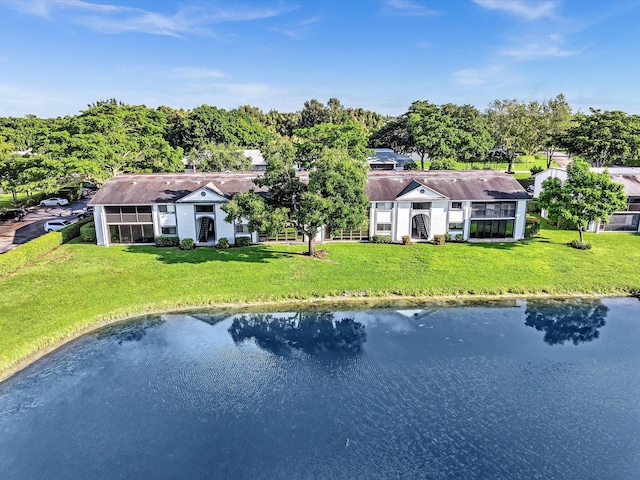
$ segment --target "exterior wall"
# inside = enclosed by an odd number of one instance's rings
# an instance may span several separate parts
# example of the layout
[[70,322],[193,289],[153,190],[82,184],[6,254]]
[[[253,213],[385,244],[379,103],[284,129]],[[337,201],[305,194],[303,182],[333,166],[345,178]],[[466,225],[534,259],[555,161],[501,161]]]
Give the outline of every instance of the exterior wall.
[[542,190],[542,183],[548,178],[560,178],[561,182],[565,182],[567,178],[567,174],[566,170],[555,168],[551,168],[539,173],[534,176],[534,190],[533,194],[534,198],[538,198]]
[[196,234],[195,209],[193,204],[176,204],[176,212],[177,234],[180,239],[191,238],[197,241]]
[[96,236],[97,244],[103,246],[109,246],[109,241],[108,243],[109,238],[106,234],[106,225],[103,206],[94,206],[94,220],[96,231]]
[[396,226],[397,224],[396,233],[396,241],[401,241],[403,235],[411,235],[411,202],[397,202],[397,219]]
[[443,235],[447,232],[448,226],[447,221],[448,201],[444,202],[432,202],[431,209],[431,215],[429,233],[430,240],[435,235]]
[[214,206],[215,222],[215,230],[216,240],[223,238],[227,238],[230,243],[231,244],[235,243],[235,225],[225,222],[226,213],[221,210],[222,204],[217,204]]
[[524,231],[526,222],[527,204],[527,200],[518,200],[516,207],[516,215],[514,227],[514,239],[520,240],[524,238]]

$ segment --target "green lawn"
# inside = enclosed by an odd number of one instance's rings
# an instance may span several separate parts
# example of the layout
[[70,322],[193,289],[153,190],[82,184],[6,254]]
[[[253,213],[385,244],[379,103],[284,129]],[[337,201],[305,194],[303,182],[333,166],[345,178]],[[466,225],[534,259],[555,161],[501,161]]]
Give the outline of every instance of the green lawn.
[[[12,194],[8,194],[0,194],[0,210],[14,208],[13,199]],[[27,204],[29,197],[26,193],[18,193],[17,198],[18,196],[18,205],[23,205]]]
[[[513,167],[515,171],[529,171],[533,166],[537,166],[546,169],[546,157],[542,155],[522,156],[518,157],[516,162]],[[485,164],[479,163],[466,163],[456,162],[456,170],[464,170],[469,169],[475,166],[477,168],[483,168]],[[508,167],[508,163],[491,163],[486,165],[487,167],[494,170],[501,171],[507,171]],[[425,169],[429,169],[430,162],[425,161]],[[553,161],[551,167],[558,167],[558,165]],[[417,163],[420,164],[419,160]]]
[[637,291],[640,284],[640,236],[628,234],[586,234],[586,240],[594,244],[593,251],[579,251],[565,246],[577,233],[545,228],[538,238],[515,243],[449,244],[442,246],[415,244],[411,246],[347,243],[333,243],[320,246],[329,252],[324,262],[299,255],[305,248],[301,245],[263,245],[223,251],[203,248],[188,252],[150,247],[100,247],[74,242],[64,245],[39,260],[0,281],[0,371],[72,333],[105,320],[143,312],[227,303],[319,298],[330,296],[432,296],[436,295],[530,293],[573,294],[577,293],[626,294]]

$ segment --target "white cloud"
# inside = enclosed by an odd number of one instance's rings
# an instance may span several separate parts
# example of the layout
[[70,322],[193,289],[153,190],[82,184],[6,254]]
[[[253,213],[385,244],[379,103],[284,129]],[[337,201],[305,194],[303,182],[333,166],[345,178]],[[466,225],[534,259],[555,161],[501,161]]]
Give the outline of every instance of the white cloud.
[[138,32],[161,35],[180,36],[185,34],[212,35],[209,26],[216,23],[247,21],[275,17],[292,9],[282,7],[258,7],[253,4],[234,4],[224,7],[202,4],[197,8],[182,8],[172,15],[167,15],[139,8],[97,3],[79,0],[0,0],[0,4],[21,12],[47,18],[51,18],[61,10],[70,14],[70,20],[102,33],[117,33]]
[[383,11],[388,14],[403,16],[432,16],[437,15],[441,12],[430,9],[413,0],[385,0]]
[[498,10],[518,15],[526,18],[530,20],[536,20],[547,17],[550,18],[554,17],[558,5],[558,1],[551,1],[535,2],[520,0],[471,0],[475,3],[489,10]]
[[496,65],[483,68],[471,68],[458,70],[452,73],[455,83],[464,86],[479,86],[487,84],[494,86],[504,86],[513,83],[518,79],[507,68],[501,65]]
[[518,48],[506,49],[500,52],[503,55],[515,57],[521,60],[528,60],[549,57],[567,57],[575,55],[580,52],[576,50],[565,50],[556,45],[542,45],[531,43]]
[[225,77],[224,73],[218,70],[205,68],[193,67],[176,67],[164,72],[165,76],[176,78],[201,79],[210,78],[216,78]]

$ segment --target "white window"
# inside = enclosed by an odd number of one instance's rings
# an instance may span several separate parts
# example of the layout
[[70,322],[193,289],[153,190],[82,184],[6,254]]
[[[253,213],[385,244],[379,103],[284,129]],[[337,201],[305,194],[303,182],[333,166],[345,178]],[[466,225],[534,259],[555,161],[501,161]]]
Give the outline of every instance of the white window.
[[389,232],[392,230],[392,226],[391,223],[378,223],[377,226],[377,231],[380,231]]
[[385,210],[389,210],[393,209],[393,202],[377,202],[376,204],[376,208],[379,209]]
[[162,213],[174,213],[175,211],[175,206],[173,205],[159,205],[158,207],[158,211]]

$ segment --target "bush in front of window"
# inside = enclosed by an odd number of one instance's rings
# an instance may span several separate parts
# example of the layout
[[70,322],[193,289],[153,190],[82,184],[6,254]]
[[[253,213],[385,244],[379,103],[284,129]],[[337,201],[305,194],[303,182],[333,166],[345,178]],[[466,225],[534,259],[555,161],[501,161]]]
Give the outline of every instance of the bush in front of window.
[[462,242],[464,241],[464,237],[463,234],[456,234],[455,237],[454,236],[456,242]]
[[226,249],[230,248],[230,244],[227,238],[223,237],[221,238],[220,238],[215,246],[215,248],[220,249]]
[[236,239],[235,243],[236,247],[246,247],[250,245],[251,243],[251,238],[246,236],[239,236],[241,237],[236,237]]
[[448,232],[444,234],[445,242],[451,242],[452,238],[452,237],[451,233]]
[[196,245],[194,240],[191,238],[186,238],[181,241],[180,240],[179,248],[182,250],[191,250],[195,249]]
[[406,235],[402,236],[402,244],[405,245],[410,245],[412,244],[411,239],[409,235]]
[[376,234],[371,237],[371,242],[374,243],[387,244],[392,243],[392,237],[389,235],[384,235]]
[[434,235],[433,242],[434,245],[444,245],[446,241],[446,239],[445,235],[437,234],[438,235]]
[[158,247],[174,247],[179,245],[180,243],[179,238],[174,236],[159,236],[155,238],[155,245]]

